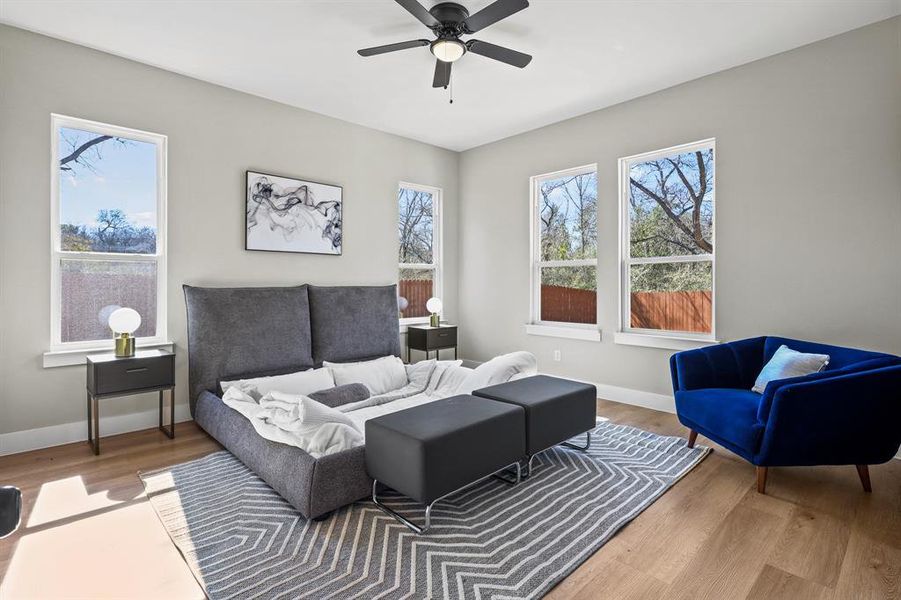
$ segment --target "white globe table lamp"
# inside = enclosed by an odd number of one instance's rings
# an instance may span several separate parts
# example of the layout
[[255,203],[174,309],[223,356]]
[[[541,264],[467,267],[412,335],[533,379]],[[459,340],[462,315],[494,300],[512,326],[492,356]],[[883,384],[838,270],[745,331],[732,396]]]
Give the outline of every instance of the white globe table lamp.
[[115,355],[118,357],[130,357],[135,355],[135,339],[132,334],[141,326],[141,318],[138,312],[130,308],[119,308],[111,313],[109,317],[108,324],[114,333],[115,337]]
[[432,297],[427,301],[426,306],[427,310],[431,313],[430,320],[430,327],[438,327],[440,324],[440,313],[443,308],[443,303],[438,297]]

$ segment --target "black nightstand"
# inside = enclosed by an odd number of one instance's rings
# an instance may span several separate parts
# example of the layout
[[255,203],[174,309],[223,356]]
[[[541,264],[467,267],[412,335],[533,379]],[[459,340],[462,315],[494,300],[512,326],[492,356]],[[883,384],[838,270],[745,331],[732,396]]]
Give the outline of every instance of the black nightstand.
[[427,360],[430,351],[435,350],[438,359],[440,349],[454,348],[454,359],[457,360],[457,325],[441,325],[437,327],[432,327],[428,325],[415,326],[411,325],[407,329],[407,362],[410,363],[410,349],[425,351]]
[[[174,353],[160,350],[137,351],[134,357],[119,358],[112,354],[87,356],[87,394],[88,440],[91,444],[95,455],[100,453],[99,414],[98,400],[112,397],[123,396],[159,391],[159,428],[170,438],[174,438],[174,398],[175,376]],[[163,393],[169,390],[170,408],[170,423],[168,431],[163,426]]]

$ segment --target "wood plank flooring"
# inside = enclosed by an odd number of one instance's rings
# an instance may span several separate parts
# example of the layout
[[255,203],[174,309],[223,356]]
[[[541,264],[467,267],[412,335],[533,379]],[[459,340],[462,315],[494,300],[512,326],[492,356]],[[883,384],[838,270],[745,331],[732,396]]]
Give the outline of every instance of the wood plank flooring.
[[[549,594],[550,599],[769,599],[901,599],[901,460],[870,468],[874,492],[864,495],[854,467],[771,468],[766,497],[756,493],[754,467],[716,445],[714,453],[611,540]],[[0,543],[0,598],[99,598],[103,597],[202,598],[202,594],[143,495],[136,473],[189,460],[219,449],[219,445],[192,423],[179,424],[175,441],[154,429],[104,439],[102,455],[93,457],[86,442],[0,458],[0,483],[22,487],[25,502],[22,528]],[[598,414],[617,422],[668,435],[686,435],[673,415],[600,400]],[[710,445],[702,436],[697,443]]]

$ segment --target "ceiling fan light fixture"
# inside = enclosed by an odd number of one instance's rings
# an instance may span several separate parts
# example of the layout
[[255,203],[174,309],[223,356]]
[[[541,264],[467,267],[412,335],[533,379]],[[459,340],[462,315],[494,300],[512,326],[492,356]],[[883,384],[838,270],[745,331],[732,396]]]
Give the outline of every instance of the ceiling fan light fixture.
[[454,62],[462,57],[466,51],[466,47],[463,43],[456,39],[441,38],[434,41],[430,46],[430,50],[435,57],[439,60],[450,63]]

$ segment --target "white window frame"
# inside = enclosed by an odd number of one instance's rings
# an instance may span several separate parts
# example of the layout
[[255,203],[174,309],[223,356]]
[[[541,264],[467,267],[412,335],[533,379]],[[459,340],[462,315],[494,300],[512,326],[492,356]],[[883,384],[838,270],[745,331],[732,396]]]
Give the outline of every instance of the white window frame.
[[[167,136],[58,114],[51,114],[51,216],[50,220],[51,288],[50,308],[51,328],[50,352],[44,354],[44,366],[61,366],[82,363],[84,354],[93,351],[103,351],[113,349],[114,343],[112,331],[108,340],[95,340],[65,343],[61,341],[61,288],[60,259],[153,263],[157,264],[157,331],[155,336],[136,338],[136,346],[145,347],[170,345],[167,341],[167,247],[166,215],[167,195]],[[59,132],[61,128],[70,128],[150,143],[156,145],[157,173],[157,237],[155,254],[140,254],[61,251],[60,216]]]
[[598,259],[583,259],[542,261],[540,253],[541,249],[540,238],[541,233],[540,218],[540,184],[546,180],[594,173],[597,178],[597,164],[593,163],[533,176],[530,179],[530,264],[530,319],[526,327],[526,334],[570,338],[594,341],[600,341],[599,317],[600,303],[598,303],[594,324],[545,321],[541,319],[541,267],[566,267],[591,266],[595,267],[596,289],[599,290],[598,273]]
[[[657,257],[631,258],[629,204],[631,190],[628,184],[631,167],[636,163],[699,150],[713,149],[715,162],[717,158],[715,138],[702,140],[630,156],[619,159],[619,263],[620,267],[619,282],[619,320],[615,343],[680,350],[716,343],[715,331],[716,325],[716,239],[715,235],[716,221],[716,196],[713,205],[713,225],[711,229],[713,252],[709,254]],[[672,332],[652,329],[634,328],[629,325],[631,313],[630,276],[630,266],[638,264],[671,264],[689,262],[710,262],[712,279],[711,294],[711,333]],[[716,169],[714,161],[713,189],[716,194]]]
[[[444,301],[443,286],[443,190],[438,187],[401,181],[398,185],[398,193],[402,188],[431,194],[433,206],[432,241],[432,263],[398,263],[398,283],[401,269],[410,269],[431,270],[433,274],[433,297],[437,297]],[[429,315],[421,317],[399,318],[400,326],[406,325],[428,323],[430,319]],[[397,199],[395,195],[395,210],[398,210]]]

